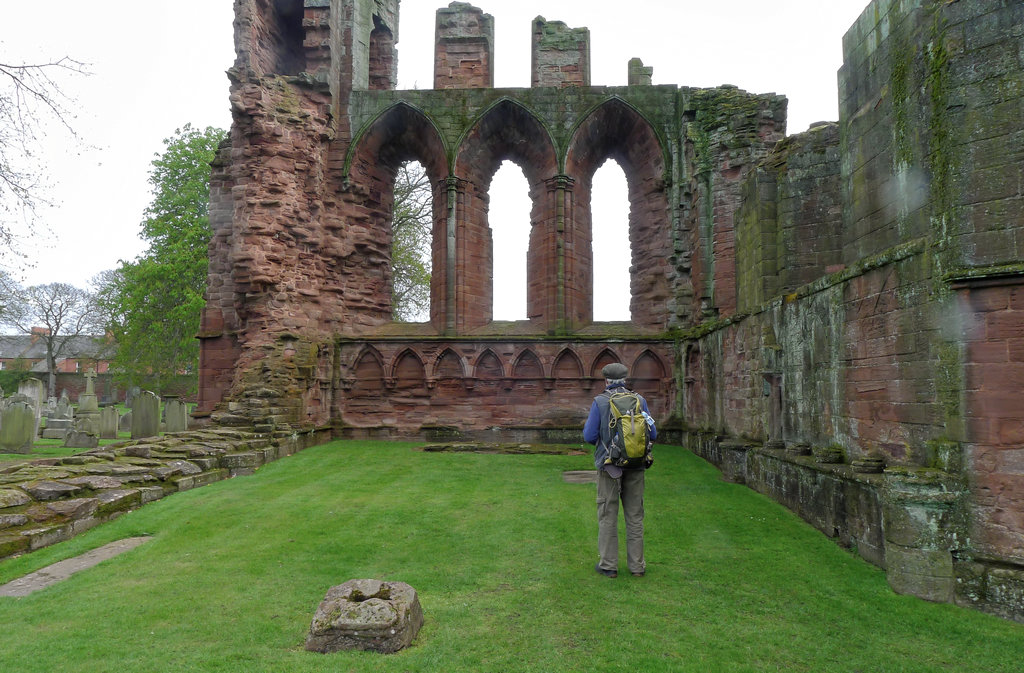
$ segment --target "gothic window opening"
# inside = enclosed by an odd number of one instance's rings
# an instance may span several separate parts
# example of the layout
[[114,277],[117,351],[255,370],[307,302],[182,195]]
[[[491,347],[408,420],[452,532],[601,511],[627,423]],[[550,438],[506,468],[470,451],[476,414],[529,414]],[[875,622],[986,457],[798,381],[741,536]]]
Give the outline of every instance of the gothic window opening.
[[609,159],[593,174],[591,195],[593,263],[593,319],[598,322],[631,320],[631,249],[629,233],[630,207],[626,177],[622,168],[615,160]]
[[527,320],[527,258],[529,243],[532,204],[529,195],[529,184],[522,170],[512,161],[503,161],[490,183],[488,217],[492,240],[493,282],[493,320]]
[[306,70],[306,65],[304,48],[305,30],[303,26],[304,6],[303,0],[273,0],[273,13],[268,27],[277,44],[274,55],[276,60],[273,68],[273,72],[284,75],[297,75]]
[[430,297],[433,197],[430,182],[422,165],[415,161],[409,161],[400,165],[396,174],[392,214],[392,241],[391,246],[392,284],[391,299],[393,320],[403,322],[427,322],[430,317]]
[[370,90],[390,90],[395,88],[397,80],[395,69],[395,41],[392,33],[376,14],[373,18],[374,28],[370,35],[369,46],[369,73],[368,82]]

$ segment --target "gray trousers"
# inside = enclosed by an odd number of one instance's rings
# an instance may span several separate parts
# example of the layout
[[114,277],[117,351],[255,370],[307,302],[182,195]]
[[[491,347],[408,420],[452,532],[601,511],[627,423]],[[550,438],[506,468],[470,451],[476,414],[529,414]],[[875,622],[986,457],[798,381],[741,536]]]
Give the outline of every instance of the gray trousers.
[[622,476],[617,479],[611,477],[602,468],[598,473],[597,489],[599,566],[604,570],[618,570],[618,506],[621,498],[626,529],[627,564],[631,573],[645,573],[643,530],[644,508],[643,498],[645,469],[624,470]]

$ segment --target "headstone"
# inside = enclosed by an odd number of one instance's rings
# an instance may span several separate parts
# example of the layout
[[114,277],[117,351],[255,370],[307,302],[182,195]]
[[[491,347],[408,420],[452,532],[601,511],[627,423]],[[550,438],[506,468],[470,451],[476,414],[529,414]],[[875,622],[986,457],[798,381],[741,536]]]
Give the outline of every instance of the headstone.
[[183,432],[188,430],[188,409],[186,403],[177,398],[173,398],[166,401],[164,406],[165,420],[165,428],[166,432]]
[[29,378],[19,383],[18,390],[18,394],[27,396],[33,408],[35,418],[34,425],[34,433],[33,438],[38,435],[42,411],[46,397],[45,388],[44,384],[40,380],[33,378]]
[[42,433],[42,438],[57,439],[65,439],[67,434],[74,426],[73,416],[74,412],[65,390],[60,399],[56,401],[55,410],[47,419],[46,427]]
[[351,649],[370,650],[385,653],[394,653],[411,644],[423,623],[423,615],[416,591],[407,584],[399,582],[386,582],[370,579],[358,579],[330,588],[315,613],[305,645],[305,650],[325,653]]
[[160,407],[160,398],[150,391],[144,391],[136,397],[132,413],[131,438],[136,439],[155,436],[159,435]]
[[111,405],[100,410],[100,422],[99,437],[103,439],[116,439],[119,427],[119,414],[117,409]]
[[74,419],[49,418],[45,427],[42,432],[42,437],[48,439],[64,439],[69,431],[74,427]]
[[125,414],[121,416],[119,421],[118,428],[119,432],[131,432],[133,414],[130,408]]
[[98,447],[98,435],[94,433],[78,430],[73,430],[67,433],[64,444],[65,448],[79,448],[90,449]]
[[95,393],[94,382],[96,374],[94,369],[90,369],[84,376],[86,383],[86,390],[79,395],[76,415],[78,419],[75,425],[76,429],[95,434],[99,434],[99,418],[100,414],[97,397]]
[[23,400],[9,402],[2,412],[2,421],[0,421],[0,452],[7,453],[30,453],[35,439],[36,425],[36,413],[31,403]]
[[56,413],[56,418],[68,419],[73,418],[73,409],[66,390],[65,390],[57,402]]

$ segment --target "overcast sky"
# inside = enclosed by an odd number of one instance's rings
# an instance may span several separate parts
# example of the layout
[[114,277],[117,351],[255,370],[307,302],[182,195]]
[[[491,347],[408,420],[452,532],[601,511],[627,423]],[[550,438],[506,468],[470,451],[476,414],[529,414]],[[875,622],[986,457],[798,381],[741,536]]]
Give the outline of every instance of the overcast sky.
[[[44,228],[23,246],[33,264],[20,278],[28,284],[62,281],[84,286],[92,276],[142,252],[138,226],[151,194],[147,175],[154,154],[163,150],[162,141],[183,125],[229,127],[227,68],[234,62],[231,0],[48,0],[44,3],[3,0],[0,6],[0,63],[34,62],[67,56],[89,63],[90,77],[61,77],[65,91],[73,98],[80,144],[55,129],[45,150],[52,187],[47,194],[57,205],[42,212]],[[628,59],[638,57],[654,69],[654,83],[704,87],[732,84],[753,93],[781,93],[789,98],[789,133],[804,131],[812,121],[838,119],[836,73],[842,62],[841,38],[867,4],[867,0],[656,0],[609,2],[600,0],[478,0],[472,3],[495,16],[495,84],[499,87],[529,87],[531,21],[536,15],[591,30],[592,85],[625,85]],[[433,0],[402,0],[399,45],[399,88],[432,87],[434,12],[446,3]],[[497,249],[509,250],[497,237],[504,232],[524,241],[528,214],[520,170],[504,167],[496,180],[492,212],[523,213],[507,225],[491,215]],[[623,234],[625,189],[620,170],[604,168],[609,186],[594,191],[609,194],[618,205],[594,205],[594,211],[610,213],[612,223],[595,222],[595,230],[607,226]],[[524,299],[515,296],[501,302],[510,308],[496,307],[496,317],[517,317]],[[10,251],[1,251],[0,265],[11,266]],[[506,285],[525,286],[525,281],[512,277]],[[525,268],[515,260],[525,252],[502,256]]]

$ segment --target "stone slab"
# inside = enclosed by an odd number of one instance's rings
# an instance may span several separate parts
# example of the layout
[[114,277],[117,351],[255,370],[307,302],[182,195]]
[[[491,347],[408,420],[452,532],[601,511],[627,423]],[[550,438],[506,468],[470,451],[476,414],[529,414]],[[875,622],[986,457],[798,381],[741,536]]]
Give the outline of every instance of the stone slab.
[[132,537],[113,542],[71,559],[59,562],[6,584],[0,587],[0,596],[23,597],[62,581],[79,571],[93,567],[103,561],[131,550],[149,540],[149,537]]

